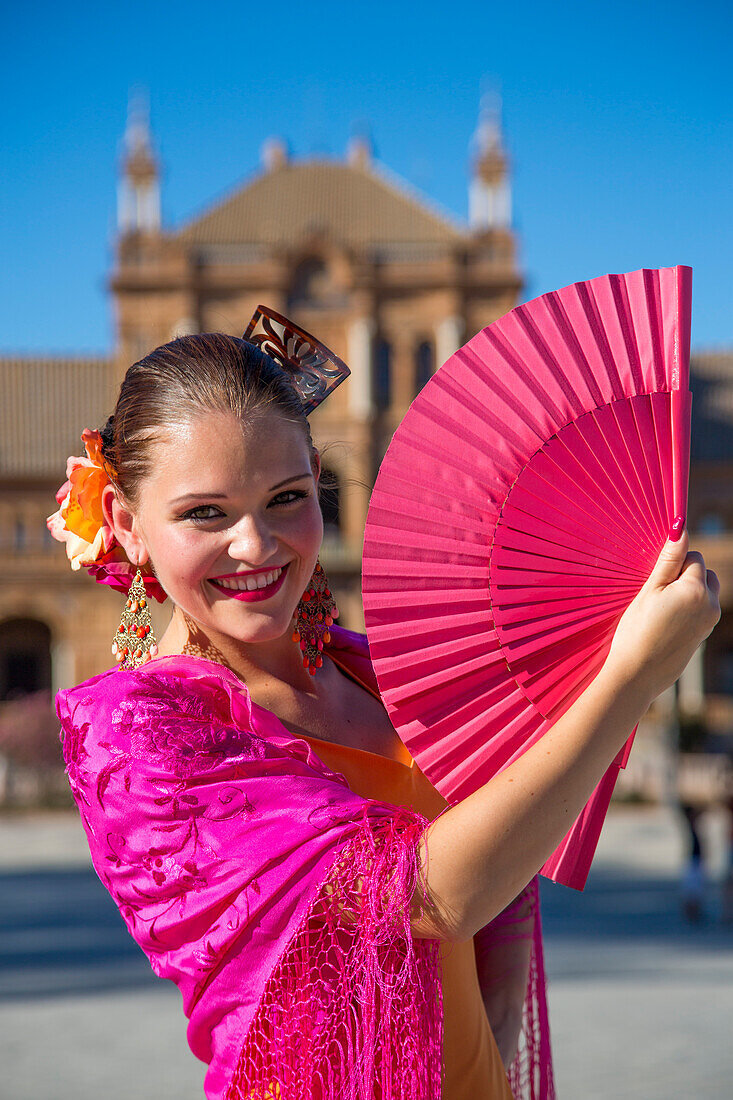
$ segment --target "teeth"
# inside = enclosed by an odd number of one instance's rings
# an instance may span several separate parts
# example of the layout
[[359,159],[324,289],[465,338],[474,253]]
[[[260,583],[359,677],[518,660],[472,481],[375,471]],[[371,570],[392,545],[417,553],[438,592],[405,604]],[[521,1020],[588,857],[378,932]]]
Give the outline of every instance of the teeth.
[[278,569],[267,573],[258,574],[254,576],[239,578],[220,579],[216,581],[217,584],[228,589],[244,591],[251,591],[263,588],[277,580],[282,573],[282,569]]

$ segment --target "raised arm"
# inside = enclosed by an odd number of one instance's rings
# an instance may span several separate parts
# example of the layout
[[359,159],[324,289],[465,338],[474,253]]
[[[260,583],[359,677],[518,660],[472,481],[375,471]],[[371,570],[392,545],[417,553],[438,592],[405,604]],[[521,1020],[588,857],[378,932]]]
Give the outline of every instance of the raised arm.
[[687,530],[677,542],[667,541],[651,575],[620,620],[607,659],[595,680],[539,742],[477,791],[439,816],[425,831],[420,845],[423,880],[414,893],[411,922],[415,936],[459,940],[470,938],[518,894],[560,843],[602,776],[654,698],[677,679],[703,639],[707,637],[720,617],[718,578],[705,565],[700,553],[688,553]]

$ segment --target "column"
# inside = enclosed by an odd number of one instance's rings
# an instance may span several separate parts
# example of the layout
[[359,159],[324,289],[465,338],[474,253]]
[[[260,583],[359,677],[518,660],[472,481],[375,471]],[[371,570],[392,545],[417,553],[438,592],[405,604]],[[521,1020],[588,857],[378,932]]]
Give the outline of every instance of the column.
[[702,715],[705,701],[704,684],[704,653],[705,641],[698,648],[679,678],[678,699],[680,712],[687,717],[697,717]]
[[439,368],[463,343],[464,331],[463,319],[458,316],[454,315],[441,320],[436,327],[435,334],[435,369]]
[[368,419],[373,410],[372,379],[372,352],[374,336],[376,326],[374,320],[368,317],[358,317],[351,322],[348,331],[348,355],[347,362],[351,371],[348,388],[349,400],[349,411],[352,416],[361,420]]

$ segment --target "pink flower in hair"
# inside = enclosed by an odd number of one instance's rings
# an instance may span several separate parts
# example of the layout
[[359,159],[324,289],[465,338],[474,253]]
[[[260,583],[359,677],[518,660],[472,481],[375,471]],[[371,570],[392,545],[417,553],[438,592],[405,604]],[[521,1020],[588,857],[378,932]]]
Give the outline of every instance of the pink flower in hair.
[[[129,560],[106,521],[102,509],[102,492],[110,482],[109,465],[103,456],[101,435],[97,430],[85,429],[81,436],[86,452],[86,457],[69,456],[66,469],[67,479],[55,494],[59,509],[47,518],[46,524],[52,536],[65,544],[66,552],[73,571],[84,567],[97,581],[126,593],[137,569]],[[166,594],[153,575],[141,566],[147,592],[161,603],[166,599]]]

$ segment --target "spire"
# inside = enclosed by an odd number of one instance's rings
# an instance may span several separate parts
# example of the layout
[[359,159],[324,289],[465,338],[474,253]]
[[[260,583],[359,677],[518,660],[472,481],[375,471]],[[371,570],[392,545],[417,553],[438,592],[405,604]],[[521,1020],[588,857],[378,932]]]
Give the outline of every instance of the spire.
[[509,229],[511,221],[511,198],[507,175],[507,161],[502,141],[501,122],[501,99],[497,92],[487,92],[482,96],[478,124],[472,142],[474,153],[469,194],[469,219],[471,227],[478,233],[495,229]]
[[160,228],[160,197],[158,164],[153,151],[149,123],[149,108],[147,96],[143,91],[137,90],[130,95],[127,125],[124,137],[125,149],[118,195],[118,229],[122,235],[133,233],[156,233]]
[[266,172],[272,172],[285,166],[288,162],[288,148],[284,141],[278,137],[272,136],[265,140],[261,148],[261,160],[263,167]]
[[373,145],[369,129],[366,124],[360,123],[352,127],[352,131],[347,148],[347,164],[364,169],[368,168],[372,160],[373,154]]

